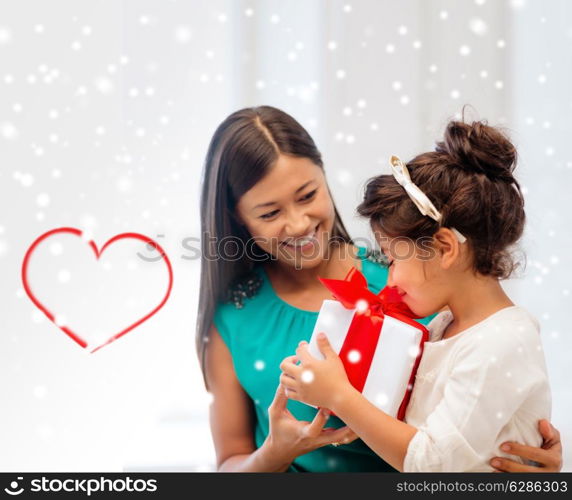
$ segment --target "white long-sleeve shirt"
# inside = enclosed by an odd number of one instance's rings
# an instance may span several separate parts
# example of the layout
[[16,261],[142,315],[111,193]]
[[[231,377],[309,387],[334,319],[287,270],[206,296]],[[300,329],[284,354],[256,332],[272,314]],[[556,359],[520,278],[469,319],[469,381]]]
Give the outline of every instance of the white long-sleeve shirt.
[[443,332],[454,317],[450,312],[440,313],[429,325],[430,339],[425,345],[405,421],[419,429],[410,443],[404,461],[404,471],[418,472],[493,471],[488,461],[495,456],[515,457],[501,452],[498,446],[505,441],[514,441],[533,446],[541,446],[542,439],[538,431],[538,421],[543,418],[550,419],[551,397],[538,323],[525,309],[515,306],[500,310],[479,323],[447,339],[442,339]]

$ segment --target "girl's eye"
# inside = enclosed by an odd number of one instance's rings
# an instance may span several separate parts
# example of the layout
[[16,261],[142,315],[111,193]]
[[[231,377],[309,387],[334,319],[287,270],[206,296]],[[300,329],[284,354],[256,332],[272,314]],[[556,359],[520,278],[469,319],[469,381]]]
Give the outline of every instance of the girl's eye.
[[313,198],[317,191],[317,189],[316,189],[312,191],[303,196],[300,201],[306,201],[311,199],[312,198]]
[[278,210],[275,210],[266,214],[261,215],[260,218],[263,219],[269,219],[271,218],[278,213]]

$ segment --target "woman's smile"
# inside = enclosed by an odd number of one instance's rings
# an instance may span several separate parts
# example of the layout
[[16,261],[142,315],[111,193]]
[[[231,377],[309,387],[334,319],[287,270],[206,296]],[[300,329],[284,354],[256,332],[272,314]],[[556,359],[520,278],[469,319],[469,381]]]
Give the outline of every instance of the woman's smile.
[[287,248],[295,250],[307,251],[313,249],[318,240],[317,239],[318,229],[320,225],[317,225],[312,231],[298,238],[289,238],[281,243],[281,244]]

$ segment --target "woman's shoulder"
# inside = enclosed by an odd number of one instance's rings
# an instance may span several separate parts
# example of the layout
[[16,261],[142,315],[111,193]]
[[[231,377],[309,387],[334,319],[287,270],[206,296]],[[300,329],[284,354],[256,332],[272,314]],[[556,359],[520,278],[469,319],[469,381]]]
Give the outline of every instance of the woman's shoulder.
[[256,269],[246,273],[230,283],[223,297],[219,299],[215,307],[213,320],[215,327],[226,341],[229,334],[242,324],[251,324],[255,317],[259,317],[259,313],[261,308],[261,302],[260,293],[263,288],[264,282],[262,274]]
[[357,250],[357,256],[361,261],[361,271],[368,283],[368,288],[375,293],[378,293],[386,285],[388,277],[388,271],[387,260],[383,253],[378,250],[360,246],[356,246]]

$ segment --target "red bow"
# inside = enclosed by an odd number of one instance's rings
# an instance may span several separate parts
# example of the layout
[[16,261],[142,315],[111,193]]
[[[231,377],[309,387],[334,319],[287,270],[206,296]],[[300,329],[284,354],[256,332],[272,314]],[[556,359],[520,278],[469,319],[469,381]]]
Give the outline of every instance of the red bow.
[[[417,317],[402,300],[399,294],[395,288],[385,287],[376,295],[367,288],[367,280],[359,270],[352,268],[344,280],[338,280],[319,278],[322,283],[331,291],[335,299],[348,309],[358,308],[353,318],[339,354],[350,382],[356,389],[362,392],[367,378],[380,335],[385,315],[389,315],[422,331],[423,333],[419,348],[419,354],[414,365],[405,396],[400,406],[397,418],[403,420],[409,399],[417,368],[419,364],[424,343],[428,337],[428,332],[425,327],[412,319]],[[348,356],[351,351],[359,352],[359,361],[350,361]]]

